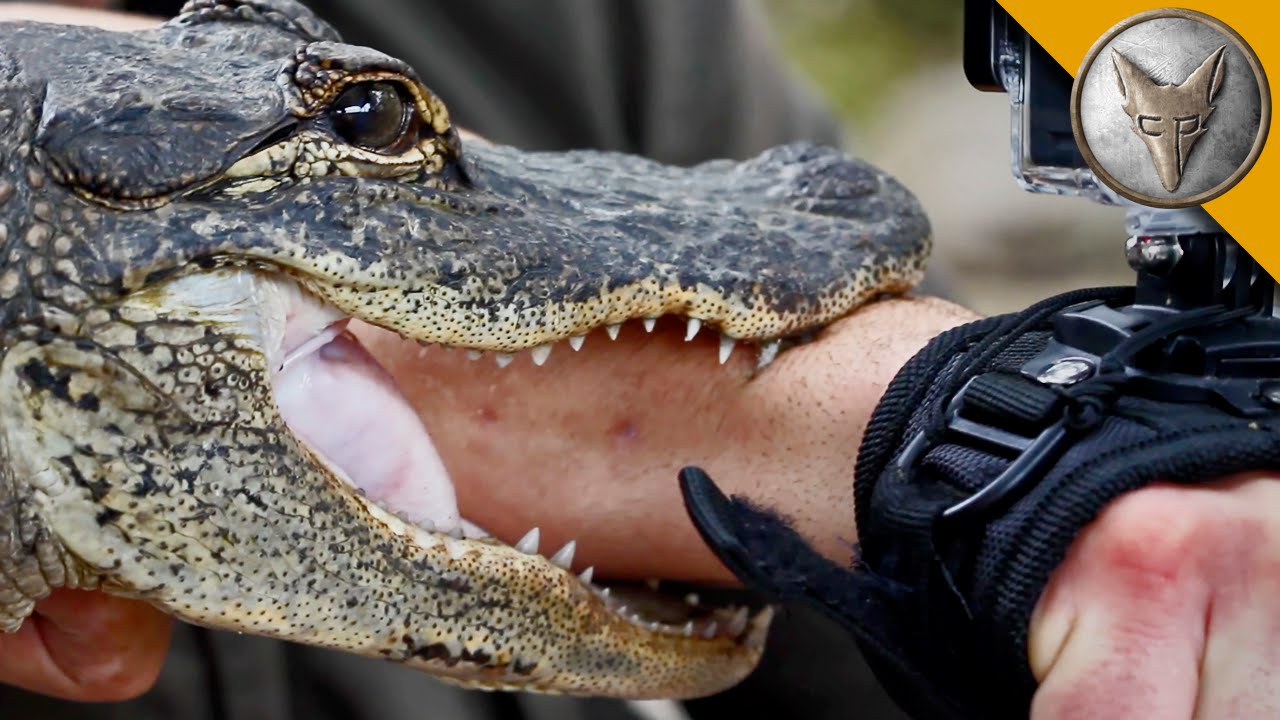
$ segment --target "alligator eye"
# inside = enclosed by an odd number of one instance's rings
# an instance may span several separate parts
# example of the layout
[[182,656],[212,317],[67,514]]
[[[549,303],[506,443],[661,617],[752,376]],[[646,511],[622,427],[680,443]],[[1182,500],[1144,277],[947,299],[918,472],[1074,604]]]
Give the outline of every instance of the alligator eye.
[[377,152],[383,152],[399,144],[408,126],[413,104],[405,98],[398,84],[389,82],[365,82],[351,86],[341,93],[329,111],[335,132],[347,143]]

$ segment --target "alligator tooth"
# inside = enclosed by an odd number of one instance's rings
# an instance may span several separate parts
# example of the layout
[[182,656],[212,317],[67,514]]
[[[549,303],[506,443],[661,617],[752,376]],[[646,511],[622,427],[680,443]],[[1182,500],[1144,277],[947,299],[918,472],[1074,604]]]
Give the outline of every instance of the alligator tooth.
[[571,568],[572,561],[576,548],[576,541],[571,540],[551,557],[549,558],[550,562],[567,570]]
[[702,325],[702,321],[697,318],[689,318],[687,322],[687,330],[685,340],[688,341],[692,340],[698,333]]
[[739,608],[739,609],[731,620],[728,626],[728,630],[731,636],[736,638],[742,634],[746,629],[749,617],[749,612],[746,606]]
[[686,637],[690,637],[693,635],[694,627],[694,620],[689,620],[683,627],[682,632]]
[[655,329],[657,317],[647,317],[643,319],[643,325],[646,332],[651,332]]
[[604,598],[609,598],[611,594],[611,588],[605,587],[600,590],[600,595]]
[[538,527],[534,527],[523,537],[515,544],[515,549],[526,554],[537,554],[540,537],[540,531]]
[[545,344],[531,349],[531,356],[534,364],[540,366],[544,364],[550,355],[552,348],[552,344]]
[[780,348],[780,340],[775,340],[762,346],[757,361],[757,369],[762,369],[769,365],[778,355]]
[[715,635],[717,628],[717,623],[714,621],[709,621],[704,627],[702,631],[703,638],[710,639]]
[[765,606],[757,615],[754,625],[745,636],[738,639],[748,647],[758,648],[763,646],[767,638],[769,629],[768,625],[774,614],[773,608],[769,606]]
[[621,325],[619,324],[612,324],[606,326],[606,330],[611,340],[616,340],[619,336]]
[[590,584],[593,578],[594,570],[594,566],[590,566],[578,575],[579,579],[583,584]]
[[581,349],[585,340],[585,336],[572,336],[567,340],[574,351],[577,351]]
[[465,544],[448,540],[443,543],[450,558],[455,561],[461,559],[465,554],[469,548]]
[[505,368],[514,360],[514,354],[508,353],[496,353],[494,356],[495,361],[499,368]]
[[645,584],[648,589],[655,592],[659,590],[660,584],[660,580],[656,578],[649,578],[645,580]]
[[695,607],[699,605],[700,601],[699,595],[696,593],[688,593],[684,598],[685,603],[691,606]]
[[725,364],[735,348],[736,343],[734,339],[726,335],[722,335],[720,339],[719,356],[719,364]]
[[448,535],[455,539],[463,539],[464,535],[463,529],[461,525],[458,525],[448,530]]
[[474,349],[467,349],[466,354],[467,358],[471,360],[478,360],[482,358],[484,354],[482,350]]

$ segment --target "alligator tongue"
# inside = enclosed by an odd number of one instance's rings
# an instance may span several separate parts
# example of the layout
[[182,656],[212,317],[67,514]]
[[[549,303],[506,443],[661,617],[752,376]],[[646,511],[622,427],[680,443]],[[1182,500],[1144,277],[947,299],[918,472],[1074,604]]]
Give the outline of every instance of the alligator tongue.
[[454,490],[441,459],[414,410],[410,407],[388,374],[351,335],[344,330],[328,334],[291,356],[273,382],[279,409],[287,424],[309,447],[373,500],[411,522],[446,532],[458,526],[460,520]]

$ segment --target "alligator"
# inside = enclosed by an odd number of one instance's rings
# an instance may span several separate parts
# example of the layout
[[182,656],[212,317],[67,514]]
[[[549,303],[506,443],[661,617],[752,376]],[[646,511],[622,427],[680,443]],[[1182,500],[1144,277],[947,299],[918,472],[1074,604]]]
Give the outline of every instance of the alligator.
[[[908,290],[919,280],[929,247],[929,224],[911,193],[884,172],[835,150],[807,145],[780,146],[748,161],[714,161],[683,169],[613,152],[528,153],[467,136],[452,125],[446,107],[404,63],[371,49],[344,44],[330,26],[293,0],[195,0],[159,28],[129,33],[27,22],[0,24],[0,523],[0,630],[15,631],[54,587],[94,589],[145,600],[184,621],[383,658],[471,687],[643,698],[703,696],[733,685],[757,665],[770,619],[770,608],[628,602],[587,569],[574,572],[574,544],[543,556],[536,531],[508,546],[461,517],[451,481],[422,424],[387,375],[346,327],[354,317],[416,341],[493,357],[502,366],[523,350],[539,366],[559,342],[577,349],[588,332],[675,317],[688,338],[705,328],[719,332],[722,364],[737,346],[751,348],[761,366],[871,299]],[[342,419],[325,416],[318,395],[387,429],[381,437],[346,438]]]

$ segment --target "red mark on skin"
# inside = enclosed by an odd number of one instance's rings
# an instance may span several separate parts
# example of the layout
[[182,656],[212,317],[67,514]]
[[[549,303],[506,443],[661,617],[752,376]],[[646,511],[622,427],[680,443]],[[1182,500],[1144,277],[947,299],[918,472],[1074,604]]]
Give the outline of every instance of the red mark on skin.
[[1093,590],[1149,603],[1169,596],[1184,597],[1190,592],[1207,593],[1214,582],[1240,574],[1255,561],[1249,548],[1264,538],[1264,528],[1233,511],[1220,494],[1209,490],[1162,485],[1150,487],[1121,498],[1101,513],[1098,519],[1082,533],[1067,563],[1082,565],[1090,572]]
[[627,442],[634,441],[639,435],[639,431],[635,423],[629,420],[620,420],[611,428],[611,432],[614,437],[621,441]]
[[500,416],[496,409],[487,406],[478,409],[476,412],[477,418],[484,424],[495,424],[499,422]]

